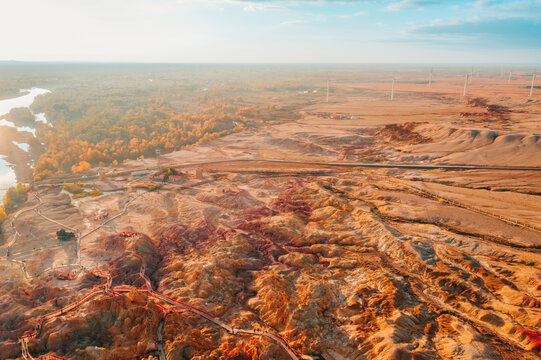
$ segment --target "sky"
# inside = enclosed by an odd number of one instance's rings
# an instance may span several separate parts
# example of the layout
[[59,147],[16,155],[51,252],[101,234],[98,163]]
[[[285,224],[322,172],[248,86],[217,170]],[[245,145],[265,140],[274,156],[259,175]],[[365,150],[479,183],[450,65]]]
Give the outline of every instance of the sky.
[[460,63],[541,63],[541,0],[471,0],[461,1],[405,0],[291,0],[27,0],[0,0],[0,60],[39,61],[153,62],[220,63],[224,62],[243,63]]

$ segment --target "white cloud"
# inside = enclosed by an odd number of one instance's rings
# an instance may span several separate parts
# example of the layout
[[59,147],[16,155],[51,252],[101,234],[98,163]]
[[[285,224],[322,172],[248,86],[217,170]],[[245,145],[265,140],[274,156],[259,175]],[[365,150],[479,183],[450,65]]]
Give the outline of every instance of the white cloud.
[[397,0],[399,1],[394,1],[386,7],[387,10],[392,11],[398,11],[410,8],[423,9],[425,6],[438,4],[442,3],[440,1],[432,0]]
[[[0,59],[60,61],[81,60],[90,61],[207,62],[268,62],[309,61],[316,58],[320,61],[395,61],[399,59],[415,61],[423,58],[435,46],[439,47],[438,59],[447,60],[441,49],[445,43],[451,43],[448,61],[471,57],[471,44],[482,35],[473,35],[481,32],[482,26],[474,27],[474,15],[481,17],[477,21],[507,17],[529,20],[528,24],[540,23],[534,17],[541,13],[541,1],[513,0],[501,1],[473,0],[444,2],[445,6],[429,6],[437,2],[422,0],[192,0],[97,0],[87,1],[53,0],[0,0],[8,4],[1,7],[0,34],[4,34]],[[501,44],[490,53],[481,48],[476,59],[488,59],[502,57],[522,59],[517,53],[512,55],[500,48],[508,47],[511,37],[498,34]],[[536,35],[540,39],[538,25],[531,30],[509,21],[504,25],[494,22],[484,23],[494,34],[495,28]],[[414,17],[400,13],[391,13],[385,10],[417,9],[425,6],[428,16]],[[461,33],[453,29],[462,27],[452,20],[457,18],[470,33]],[[541,44],[530,39],[536,53],[541,53]],[[363,42],[363,46],[353,47],[350,41]],[[393,49],[388,50],[388,41],[394,41]],[[439,22],[430,20],[438,17],[443,18]],[[334,40],[349,37],[354,40]],[[454,3],[461,5],[453,9]]]
[[364,11],[359,11],[352,14],[346,15],[340,15],[337,17],[344,19],[350,19],[354,17],[363,16],[365,16],[367,13]]
[[238,4],[243,6],[243,10],[249,12],[259,11],[280,10],[284,9],[284,7],[283,6],[276,3],[271,2],[267,3],[258,2],[238,1],[230,1],[230,3],[234,4]]
[[534,18],[538,19],[541,12],[541,0],[521,0],[513,1],[491,0],[477,0],[467,4],[471,7],[475,9],[475,11],[487,17],[503,18],[516,17]]
[[301,19],[297,19],[295,20],[284,21],[280,23],[279,22],[279,26],[284,26],[282,27],[288,26],[300,24],[306,23],[309,21]]

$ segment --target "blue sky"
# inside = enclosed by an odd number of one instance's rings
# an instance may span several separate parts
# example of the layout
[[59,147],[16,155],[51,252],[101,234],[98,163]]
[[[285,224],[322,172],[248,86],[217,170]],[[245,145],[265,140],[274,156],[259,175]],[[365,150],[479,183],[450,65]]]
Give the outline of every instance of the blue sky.
[[0,60],[52,61],[202,62],[334,62],[363,63],[541,63],[541,0],[476,0],[454,1],[412,0],[344,0],[340,1],[318,0],[101,0],[0,0]]

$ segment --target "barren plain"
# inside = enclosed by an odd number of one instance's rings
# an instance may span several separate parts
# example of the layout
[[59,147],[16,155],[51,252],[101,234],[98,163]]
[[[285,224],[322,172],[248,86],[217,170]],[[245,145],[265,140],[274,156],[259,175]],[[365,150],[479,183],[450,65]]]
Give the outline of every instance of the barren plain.
[[[541,101],[518,84],[491,78],[474,78],[467,97],[461,97],[461,78],[446,78],[427,84],[396,83],[394,101],[388,99],[389,83],[334,83],[330,101],[307,104],[298,121],[276,121],[160,157],[161,165],[174,167],[183,173],[179,181],[161,181],[144,174],[137,179],[129,174],[134,170],[157,169],[156,159],[131,161],[116,169],[105,169],[99,178],[95,168],[84,181],[106,192],[103,196],[73,200],[51,180],[40,185],[21,210],[4,222],[0,269],[0,359],[15,359],[52,355],[72,359],[282,359],[299,358],[334,359],[538,359],[541,348],[541,171],[489,170],[482,166],[541,167]],[[412,169],[348,167],[339,164],[358,163],[444,165],[479,165],[479,169]],[[60,226],[77,234],[76,240],[57,242],[55,232]],[[234,329],[251,329],[279,337],[238,332]],[[163,296],[194,307],[196,311],[164,300]],[[60,313],[45,318],[34,333],[39,318],[56,310]],[[197,311],[202,311],[231,329],[218,325]],[[69,306],[90,294],[90,299]]]

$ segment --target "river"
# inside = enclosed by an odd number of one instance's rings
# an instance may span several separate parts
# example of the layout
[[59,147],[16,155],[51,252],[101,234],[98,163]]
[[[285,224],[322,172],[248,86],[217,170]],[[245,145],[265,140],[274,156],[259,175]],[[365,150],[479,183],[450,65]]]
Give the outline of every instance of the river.
[[[14,98],[1,100],[0,101],[0,118],[11,111],[12,109],[24,107],[29,108],[36,96],[46,94],[50,92],[49,90],[40,88],[33,88],[31,89],[21,89],[20,92],[25,94]],[[16,184],[17,180],[15,173],[13,169],[13,164],[11,164],[6,160],[4,155],[0,155],[0,200],[4,195],[7,188]],[[20,131],[24,131],[29,132],[35,135],[35,129],[30,127],[16,126],[15,124],[4,119],[0,119],[0,131],[3,126],[16,128]],[[34,114],[36,122],[47,123],[46,116],[42,113]],[[16,146],[27,152],[28,150],[28,144],[14,142]]]

